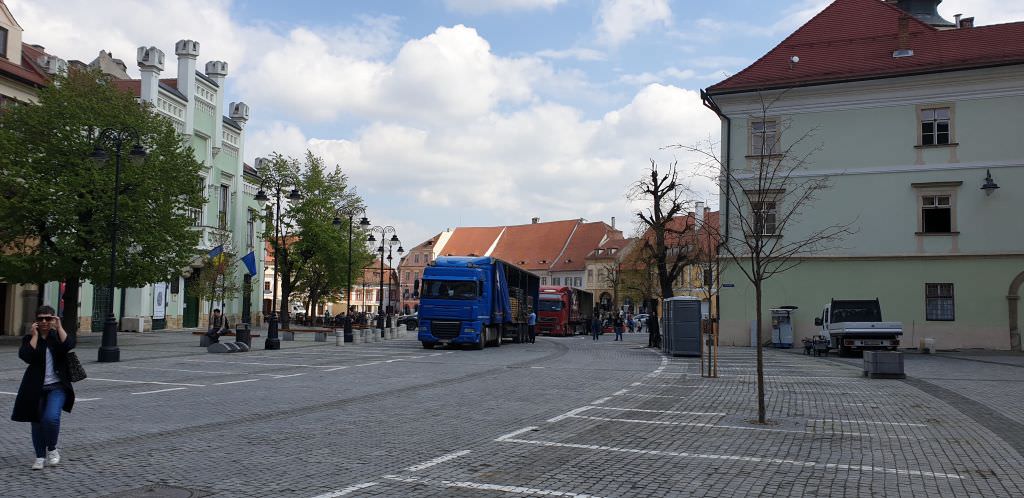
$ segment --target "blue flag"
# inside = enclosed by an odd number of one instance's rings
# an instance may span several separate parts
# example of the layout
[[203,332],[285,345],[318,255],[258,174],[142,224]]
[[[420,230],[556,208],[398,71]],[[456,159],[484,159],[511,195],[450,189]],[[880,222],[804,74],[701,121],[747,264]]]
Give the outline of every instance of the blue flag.
[[256,276],[257,272],[256,260],[254,251],[250,251],[250,252],[242,258],[242,262],[245,264],[248,271],[251,276]]
[[209,259],[210,258],[215,258],[223,253],[223,245],[219,245],[211,250],[208,254]]

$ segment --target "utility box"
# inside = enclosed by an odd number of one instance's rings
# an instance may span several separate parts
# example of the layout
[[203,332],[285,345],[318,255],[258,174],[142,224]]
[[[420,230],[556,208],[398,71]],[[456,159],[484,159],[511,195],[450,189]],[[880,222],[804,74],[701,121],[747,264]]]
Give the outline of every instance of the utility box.
[[794,343],[793,320],[792,316],[797,308],[794,306],[784,306],[779,308],[771,309],[772,343],[775,348],[792,348]]
[[865,351],[863,356],[864,366],[864,376],[872,378],[891,378],[900,379],[905,378],[903,352],[879,351]]
[[664,352],[673,356],[692,356],[696,357],[701,355],[701,302],[699,298],[686,296],[665,299],[663,303],[663,322],[662,331]]

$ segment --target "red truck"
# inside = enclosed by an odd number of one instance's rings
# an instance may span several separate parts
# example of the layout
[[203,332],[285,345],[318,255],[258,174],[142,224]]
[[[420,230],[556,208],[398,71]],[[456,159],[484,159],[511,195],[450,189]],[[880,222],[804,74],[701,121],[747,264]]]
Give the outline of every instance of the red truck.
[[539,299],[537,327],[538,334],[545,334],[555,336],[567,336],[587,333],[587,322],[593,314],[593,294],[584,290],[566,286],[541,286]]

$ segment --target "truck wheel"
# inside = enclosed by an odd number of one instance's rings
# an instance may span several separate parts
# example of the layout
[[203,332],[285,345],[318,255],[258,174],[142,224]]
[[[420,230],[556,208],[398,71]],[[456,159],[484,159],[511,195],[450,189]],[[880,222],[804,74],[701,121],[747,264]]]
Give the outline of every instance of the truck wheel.
[[422,342],[422,347],[425,349],[434,349],[436,345],[436,343],[430,342]]
[[486,345],[486,334],[482,332],[479,336],[479,341],[474,347],[475,350],[481,350],[485,349]]

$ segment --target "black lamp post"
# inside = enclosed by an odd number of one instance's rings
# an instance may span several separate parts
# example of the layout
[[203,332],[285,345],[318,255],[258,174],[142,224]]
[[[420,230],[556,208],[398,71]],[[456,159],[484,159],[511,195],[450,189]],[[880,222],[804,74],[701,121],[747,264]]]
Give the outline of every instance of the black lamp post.
[[[384,323],[384,296],[383,292],[384,278],[384,258],[385,244],[392,246],[399,244],[395,228],[391,226],[375,226],[370,229],[371,233],[367,240],[371,247],[376,245],[375,233],[381,233],[381,245],[375,249],[380,259],[379,292],[378,325],[378,329],[381,329],[383,335]],[[391,239],[387,238],[387,234],[391,234]]]
[[[280,349],[280,341],[278,332],[279,318],[277,311],[278,265],[279,254],[282,245],[286,245],[286,241],[282,242],[280,234],[281,208],[281,192],[285,185],[284,179],[280,178],[275,182],[265,178],[263,184],[254,199],[263,205],[270,200],[263,188],[264,186],[273,187],[275,194],[275,215],[273,220],[275,243],[272,304],[270,316],[268,320],[268,329],[265,350],[275,350]],[[287,197],[290,201],[300,201],[303,197],[297,189],[293,187]],[[262,162],[262,157],[256,162]]]
[[[397,282],[398,304],[396,308],[396,313],[400,312],[401,308],[401,276],[399,271],[393,266],[392,261],[393,260],[392,253],[393,244],[389,244],[388,255],[387,257],[388,265],[391,269],[388,273],[388,284],[389,302],[390,304],[391,276],[393,270],[396,274]],[[396,251],[400,259],[404,251],[401,243],[395,235],[393,239],[398,241],[398,249]],[[388,320],[388,326],[391,327],[390,318],[390,314]]]
[[142,147],[139,132],[129,127],[122,128],[106,128],[100,131],[90,157],[94,161],[105,164],[109,159],[109,155],[103,147],[104,144],[114,146],[115,169],[114,202],[112,220],[111,237],[109,293],[109,312],[106,317],[104,324],[101,346],[98,352],[98,362],[118,362],[120,356],[117,341],[118,324],[114,312],[114,304],[116,280],[116,257],[119,222],[118,218],[120,187],[121,157],[125,145],[135,142],[128,153],[133,164],[138,165],[143,162],[147,154],[146,150]]
[[[355,212],[351,212],[348,217],[348,267],[346,287],[346,304],[348,308],[344,327],[344,342],[353,342],[352,329],[352,254],[353,228]],[[371,224],[365,214],[365,209],[362,209],[363,216],[359,222],[360,226],[365,228]],[[340,227],[343,224],[341,218],[335,217],[332,224],[336,227]]]

